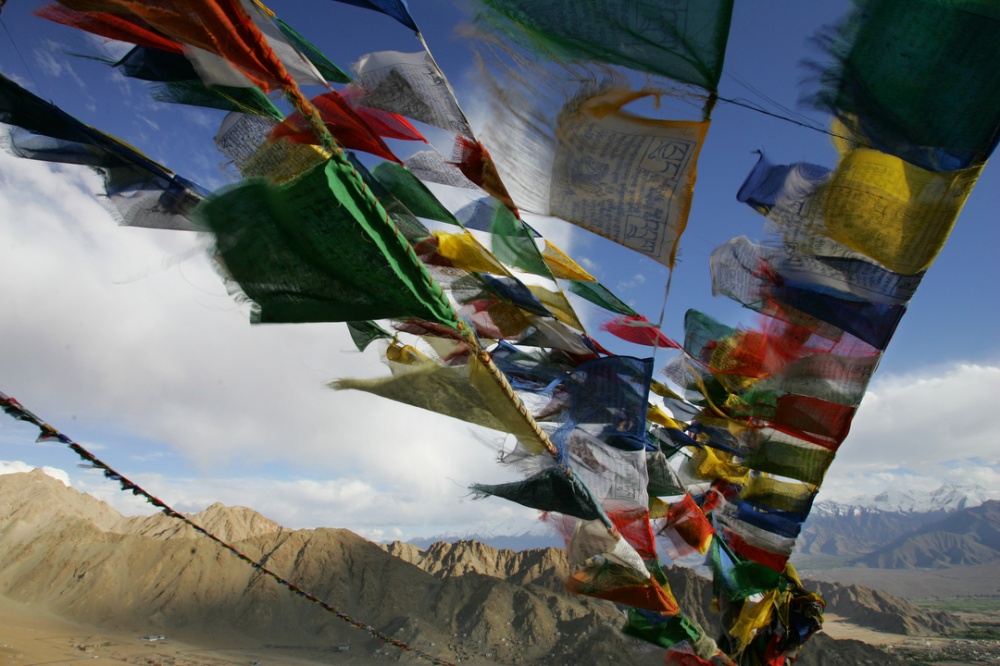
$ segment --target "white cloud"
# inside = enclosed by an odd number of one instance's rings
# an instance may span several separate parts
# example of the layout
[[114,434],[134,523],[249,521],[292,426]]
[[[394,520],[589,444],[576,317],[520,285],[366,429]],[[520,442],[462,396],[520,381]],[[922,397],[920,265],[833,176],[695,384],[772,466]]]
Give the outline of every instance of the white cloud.
[[995,424],[996,396],[1000,394],[1000,365],[959,363],[952,366],[903,375],[876,376],[854,419],[851,432],[841,447],[824,483],[823,494],[825,498],[839,499],[900,486],[935,488],[943,483],[978,484],[986,488],[1000,488],[1000,445]]
[[[374,348],[358,354],[342,324],[249,326],[246,310],[227,295],[197,235],[118,227],[93,197],[100,183],[87,171],[0,156],[0,284],[11,285],[2,295],[0,370],[4,391],[72,438],[109,439],[108,456],[131,438],[162,443],[200,470],[200,479],[169,478],[155,487],[197,510],[216,500],[241,502],[288,524],[344,526],[412,530],[416,524],[447,525],[457,520],[487,519],[495,509],[477,503],[475,512],[462,505],[468,483],[512,478],[465,423],[358,392],[334,392],[324,387],[332,378],[387,375]],[[128,459],[144,471],[164,469],[168,461]],[[122,458],[105,461],[117,468]],[[121,469],[130,479],[140,475]],[[275,474],[292,480],[273,481]]]
[[[36,466],[30,465],[20,460],[10,461],[0,460],[0,475],[23,473],[28,473],[34,470]],[[71,486],[69,474],[63,470],[49,466],[44,466],[40,468],[44,473],[68,486]]]

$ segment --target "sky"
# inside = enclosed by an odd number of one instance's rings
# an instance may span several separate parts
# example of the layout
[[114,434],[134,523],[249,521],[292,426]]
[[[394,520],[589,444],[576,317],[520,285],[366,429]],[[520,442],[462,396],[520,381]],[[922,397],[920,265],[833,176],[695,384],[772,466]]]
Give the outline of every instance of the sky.
[[[499,499],[471,500],[467,488],[473,482],[494,483],[516,478],[495,460],[503,435],[365,394],[329,390],[324,384],[338,377],[373,377],[388,374],[375,349],[359,354],[342,324],[249,325],[247,307],[232,297],[208,259],[211,240],[198,234],[118,227],[97,196],[99,180],[84,169],[16,159],[0,152],[0,389],[178,510],[196,512],[215,502],[248,506],[289,527],[345,527],[376,541],[493,530],[534,520],[535,513]],[[946,245],[911,301],[822,488],[820,499],[842,500],[891,488],[934,488],[946,482],[1000,489],[1000,445],[993,415],[1000,392],[1000,310],[992,286],[1000,283],[995,216],[1000,207],[1000,171],[989,163]],[[562,222],[536,219],[537,227],[649,320],[663,318],[666,335],[682,339],[684,312],[695,307],[730,325],[754,325],[754,316],[730,300],[712,297],[707,258],[715,247],[738,234],[764,240],[764,219],[734,199],[760,149],[774,162],[808,161],[832,167],[837,156],[824,133],[730,103],[719,102],[700,158],[694,203],[665,305],[666,268]],[[105,64],[71,55],[120,53],[116,46],[30,15],[40,3],[25,0],[4,6],[0,39],[0,71],[84,121],[131,143],[165,166],[213,190],[233,179],[211,142],[224,113],[152,102],[146,84],[125,79]],[[719,94],[823,127],[829,119],[797,103],[811,89],[803,60],[824,60],[810,38],[846,13],[847,2],[805,3],[793,0],[753,3],[737,0]],[[345,69],[364,53],[382,50],[420,51],[414,35],[384,16],[327,0],[274,1],[272,9]],[[40,468],[128,514],[149,513],[151,508],[78,463],[64,445],[33,443],[38,430],[8,418],[0,421],[0,473]],[[485,121],[485,106],[468,39],[457,28],[469,12],[451,1],[411,0],[411,13],[475,128]],[[447,206],[461,206],[464,194],[439,190]],[[449,137],[427,131],[434,146],[448,153]],[[645,356],[647,349],[621,344],[616,353]]]

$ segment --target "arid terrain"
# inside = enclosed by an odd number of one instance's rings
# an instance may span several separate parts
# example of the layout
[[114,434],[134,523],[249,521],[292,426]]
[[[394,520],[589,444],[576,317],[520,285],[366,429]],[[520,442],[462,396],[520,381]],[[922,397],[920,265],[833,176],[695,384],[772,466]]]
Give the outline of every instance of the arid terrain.
[[[381,641],[289,591],[178,521],[162,516],[123,518],[104,504],[38,472],[0,477],[0,666],[107,662],[180,666],[242,664],[335,664],[418,663],[418,657]],[[199,524],[346,614],[418,649],[457,664],[604,664],[644,666],[663,663],[663,651],[621,634],[623,616],[612,603],[567,594],[560,583],[569,568],[562,550],[501,551],[474,541],[438,543],[424,549],[401,543],[378,546],[342,529],[288,530],[249,509],[216,505],[192,517]],[[946,612],[861,586],[817,582],[828,602],[826,631],[811,641],[797,663],[806,666],[921,664],[924,659],[953,664],[996,663],[998,615],[991,615],[988,601],[973,614]],[[685,568],[670,570],[671,585],[682,606],[706,626],[713,627],[709,583]]]

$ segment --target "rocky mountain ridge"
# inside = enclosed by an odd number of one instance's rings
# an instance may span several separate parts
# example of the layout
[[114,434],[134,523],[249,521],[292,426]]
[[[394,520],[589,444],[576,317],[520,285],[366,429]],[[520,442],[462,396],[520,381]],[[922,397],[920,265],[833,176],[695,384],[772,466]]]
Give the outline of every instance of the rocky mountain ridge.
[[892,541],[853,561],[853,563],[870,567],[900,569],[916,568],[925,569],[941,569],[958,566],[975,565],[1000,560],[1000,501],[992,500],[978,506],[953,512],[940,519],[926,523],[898,537]]
[[[401,640],[448,659],[486,663],[613,664],[617,665],[662,663],[662,651],[621,635],[622,613],[610,602],[569,595],[561,588],[568,566],[563,550],[501,551],[476,542],[441,543],[424,550],[399,543],[381,547],[341,529],[287,530],[250,509],[217,505],[191,517],[244,552],[339,609]],[[160,515],[125,519],[100,502],[38,472],[0,476],[0,594],[15,600],[36,604],[64,617],[105,627],[240,644],[278,641],[306,646],[351,643],[357,652],[406,662],[411,657],[340,621],[285,589],[182,524]],[[673,568],[668,574],[680,604],[708,628],[716,622],[710,608],[710,583],[688,570]],[[937,632],[946,620],[926,616],[902,603],[891,610],[908,618],[899,625],[908,633]],[[886,605],[886,600],[859,589],[846,593],[839,614],[848,617],[872,603]],[[893,664],[874,648],[838,645],[840,649]],[[834,663],[810,660],[808,648],[799,664]]]
[[[988,498],[993,494],[977,486],[962,488],[942,486],[918,502],[908,493],[883,493],[866,502],[854,504],[816,503],[798,538],[794,560],[801,563],[817,560],[832,562],[842,566],[857,564],[883,568],[940,568],[982,563],[1000,557],[991,545],[982,543],[981,535],[959,533],[978,521],[967,518],[976,514],[985,506],[998,505],[998,500]],[[943,530],[933,526],[939,524],[946,526]]]
[[1000,500],[1000,492],[993,492],[977,484],[957,486],[952,484],[944,484],[932,491],[893,488],[870,496],[860,496],[846,502],[821,501],[814,504],[812,513],[819,515],[845,515],[862,512],[902,513],[907,514],[928,514],[953,511],[978,506],[990,500]]

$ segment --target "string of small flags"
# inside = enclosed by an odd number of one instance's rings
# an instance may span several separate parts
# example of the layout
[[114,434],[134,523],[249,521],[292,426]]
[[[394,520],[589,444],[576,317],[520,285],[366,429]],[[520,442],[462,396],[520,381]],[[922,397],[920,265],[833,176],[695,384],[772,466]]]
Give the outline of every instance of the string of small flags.
[[123,491],[129,491],[134,495],[139,496],[168,516],[181,521],[234,555],[260,572],[267,575],[296,595],[309,601],[351,625],[386,643],[413,654],[438,666],[456,666],[450,662],[420,650],[387,635],[376,628],[352,617],[336,608],[326,601],[302,589],[268,568],[260,562],[244,554],[232,545],[213,534],[118,472],[84,448],[25,408],[15,399],[0,391],[0,409],[13,418],[33,424],[42,431],[35,443],[57,441],[66,445],[89,465],[102,471],[105,477],[118,483]]

